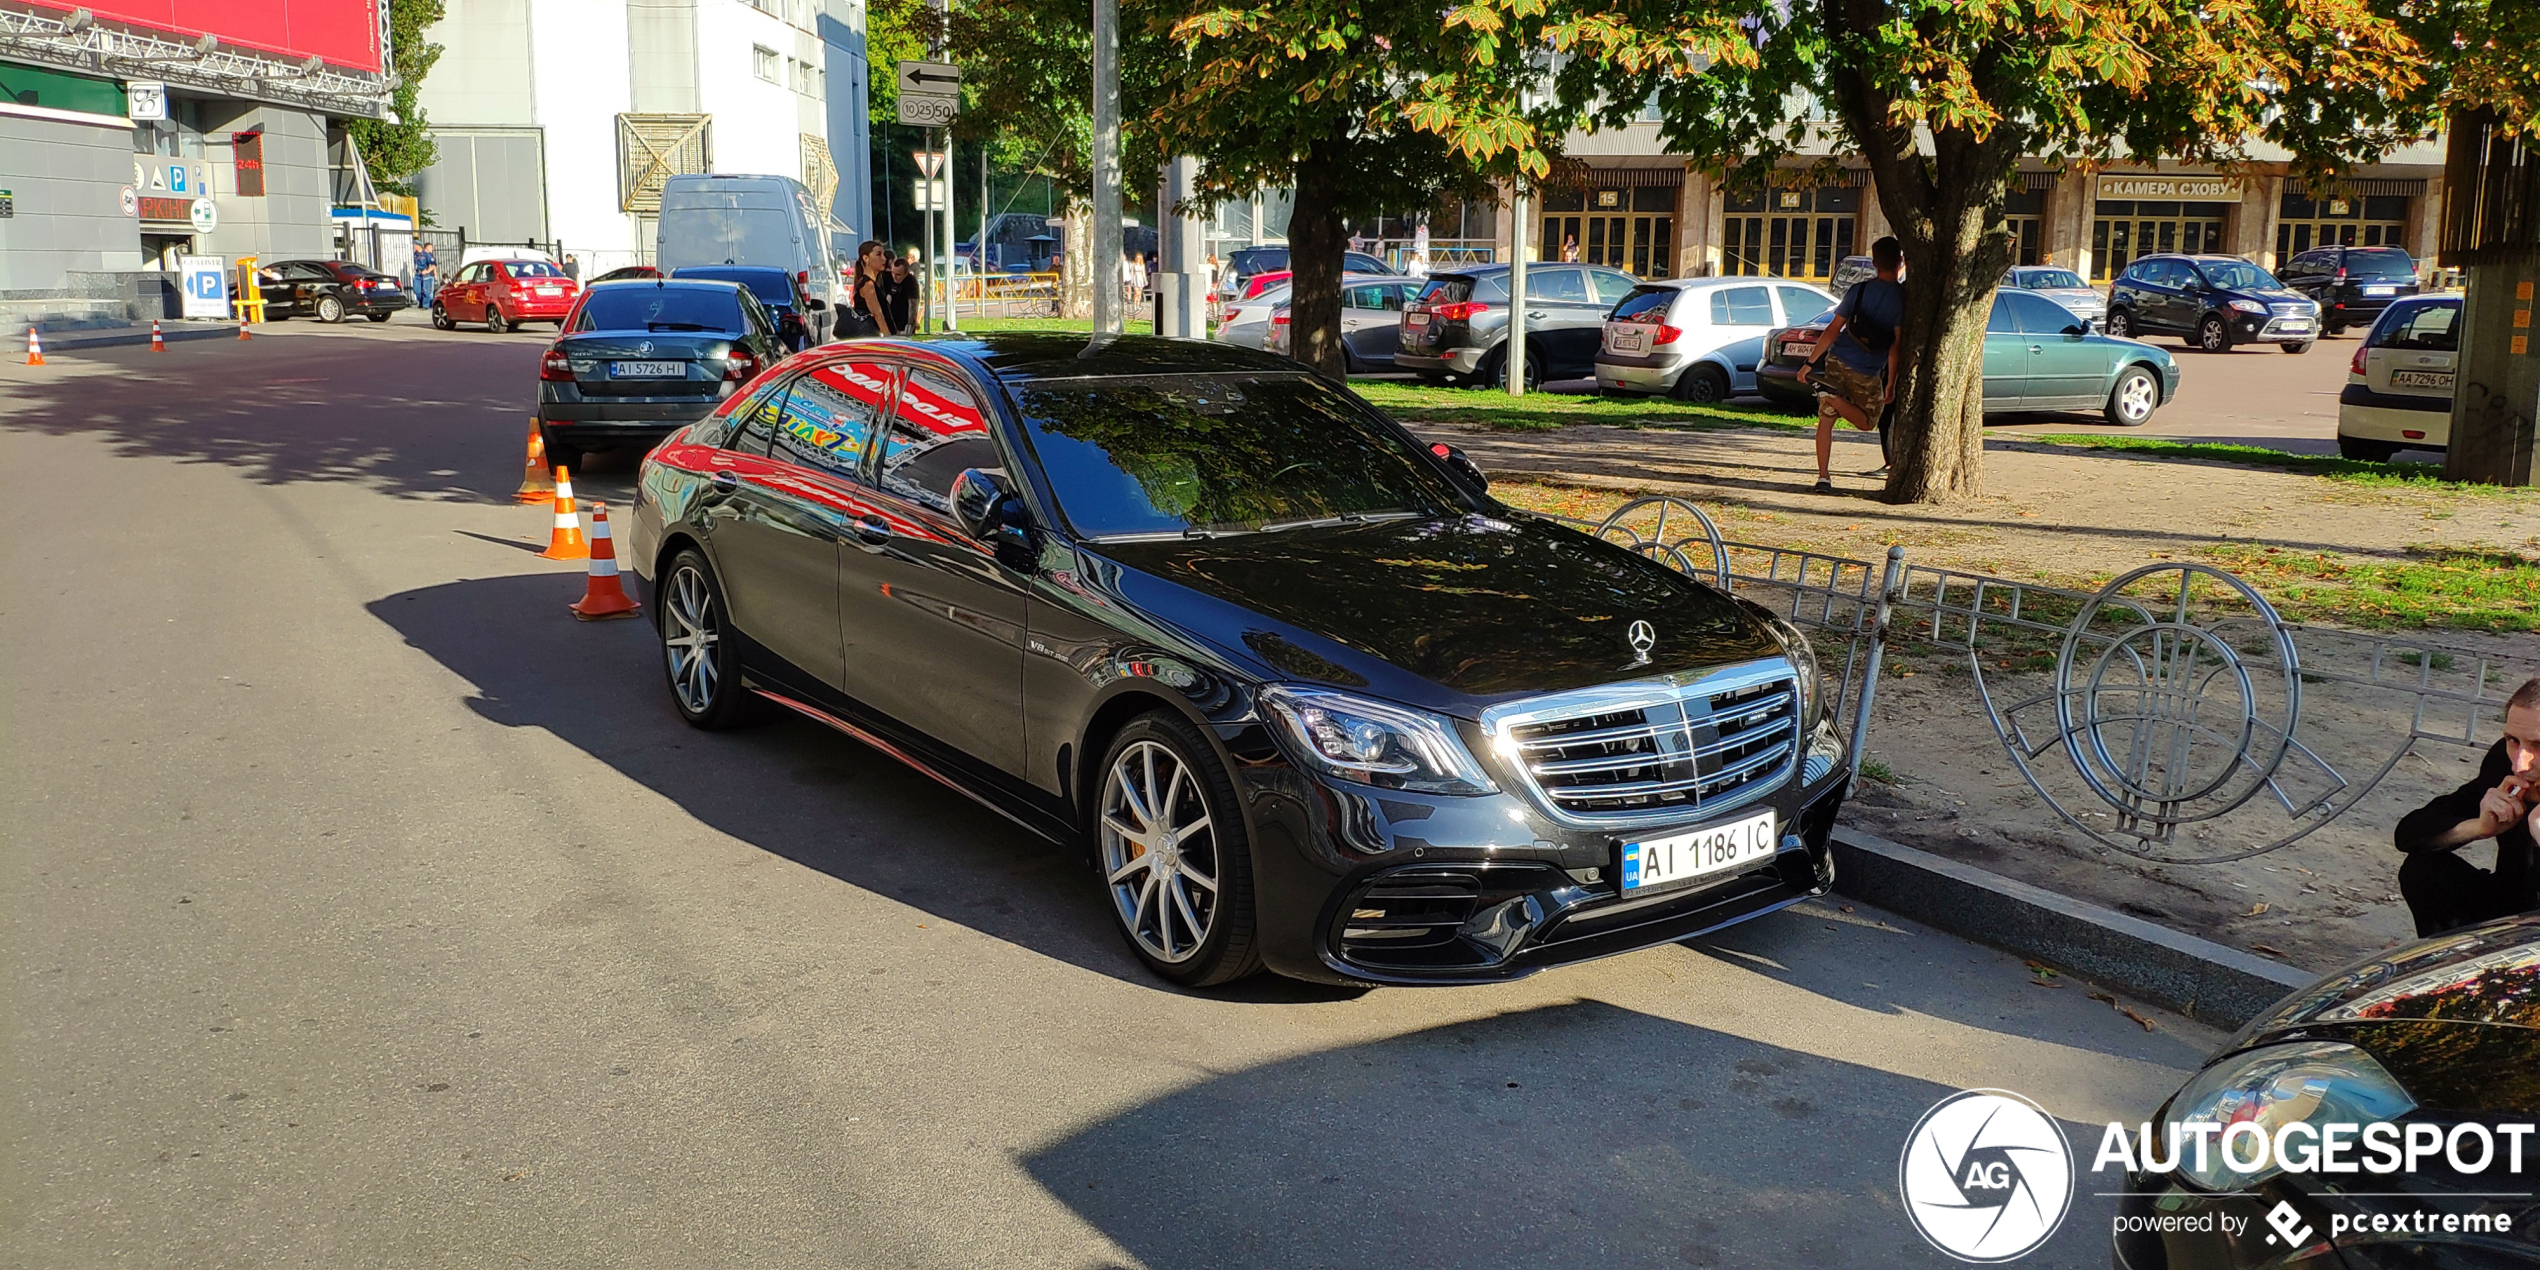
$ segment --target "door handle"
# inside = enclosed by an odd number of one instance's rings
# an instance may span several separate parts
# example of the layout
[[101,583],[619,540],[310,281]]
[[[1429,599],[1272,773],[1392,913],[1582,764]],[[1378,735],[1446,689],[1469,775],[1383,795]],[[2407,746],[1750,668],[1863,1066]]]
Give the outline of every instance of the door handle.
[[1542,311],[1534,310],[1528,310],[1526,315],[1529,319],[1536,320],[1547,320],[1548,314]]
[[739,483],[736,474],[727,470],[718,470],[711,474],[710,481],[719,492],[730,492],[736,490]]
[[2042,345],[2031,344],[2028,349],[2033,353],[2042,353]]
[[891,536],[891,531],[888,523],[878,516],[867,514],[858,518],[854,525],[854,531],[857,538],[864,543],[877,545],[888,541]]

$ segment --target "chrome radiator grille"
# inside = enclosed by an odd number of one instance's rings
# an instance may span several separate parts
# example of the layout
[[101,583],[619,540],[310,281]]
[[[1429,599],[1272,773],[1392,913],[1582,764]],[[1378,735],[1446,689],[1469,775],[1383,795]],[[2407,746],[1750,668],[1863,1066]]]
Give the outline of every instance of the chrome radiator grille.
[[1502,754],[1518,767],[1555,811],[1582,821],[1635,821],[1686,816],[1735,807],[1777,789],[1792,768],[1798,741],[1799,687],[1788,664],[1776,661],[1690,677],[1690,681],[1630,684],[1522,703],[1490,720]]

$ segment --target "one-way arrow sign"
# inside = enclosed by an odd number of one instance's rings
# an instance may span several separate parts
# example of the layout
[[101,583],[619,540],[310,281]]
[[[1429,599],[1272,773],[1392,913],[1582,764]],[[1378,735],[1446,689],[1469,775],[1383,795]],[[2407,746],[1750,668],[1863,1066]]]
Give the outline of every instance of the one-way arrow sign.
[[954,64],[916,61],[899,61],[897,65],[899,91],[904,94],[954,95],[961,81],[960,69]]

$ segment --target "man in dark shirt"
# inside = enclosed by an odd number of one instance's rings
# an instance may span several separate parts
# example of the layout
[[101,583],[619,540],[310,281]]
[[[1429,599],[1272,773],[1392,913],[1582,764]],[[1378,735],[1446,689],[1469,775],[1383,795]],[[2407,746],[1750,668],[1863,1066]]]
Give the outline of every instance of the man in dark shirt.
[[1819,396],[1816,449],[1819,473],[1814,492],[1833,494],[1830,465],[1834,424],[1839,417],[1859,430],[1871,430],[1894,394],[1898,378],[1899,333],[1904,317],[1904,293],[1899,280],[1902,263],[1901,243],[1891,236],[1874,242],[1872,253],[1876,276],[1853,285],[1838,305],[1814,355],[1800,370],[1799,382],[1810,385]]
[[895,333],[906,334],[914,331],[917,319],[920,280],[911,273],[909,259],[905,256],[894,256],[882,287],[884,303]]
[[[2540,834],[2540,677],[2523,684],[2507,701],[2503,736],[2487,754],[2476,778],[2401,819],[2394,832],[2395,845],[2408,856],[2399,870],[2400,887],[2422,936],[2540,907],[2540,874],[2535,874],[2534,837]],[[2458,848],[2490,837],[2497,843],[2493,872],[2460,859]]]

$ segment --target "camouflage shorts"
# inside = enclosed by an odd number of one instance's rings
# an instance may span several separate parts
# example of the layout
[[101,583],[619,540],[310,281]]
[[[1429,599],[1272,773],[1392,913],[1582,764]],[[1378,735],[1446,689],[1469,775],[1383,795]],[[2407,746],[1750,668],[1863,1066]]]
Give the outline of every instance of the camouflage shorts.
[[1820,399],[1818,412],[1824,417],[1840,417],[1832,404],[1823,398],[1838,397],[1855,405],[1864,417],[1875,419],[1880,412],[1884,393],[1884,375],[1857,370],[1837,358],[1827,357],[1811,371],[1811,383]]

